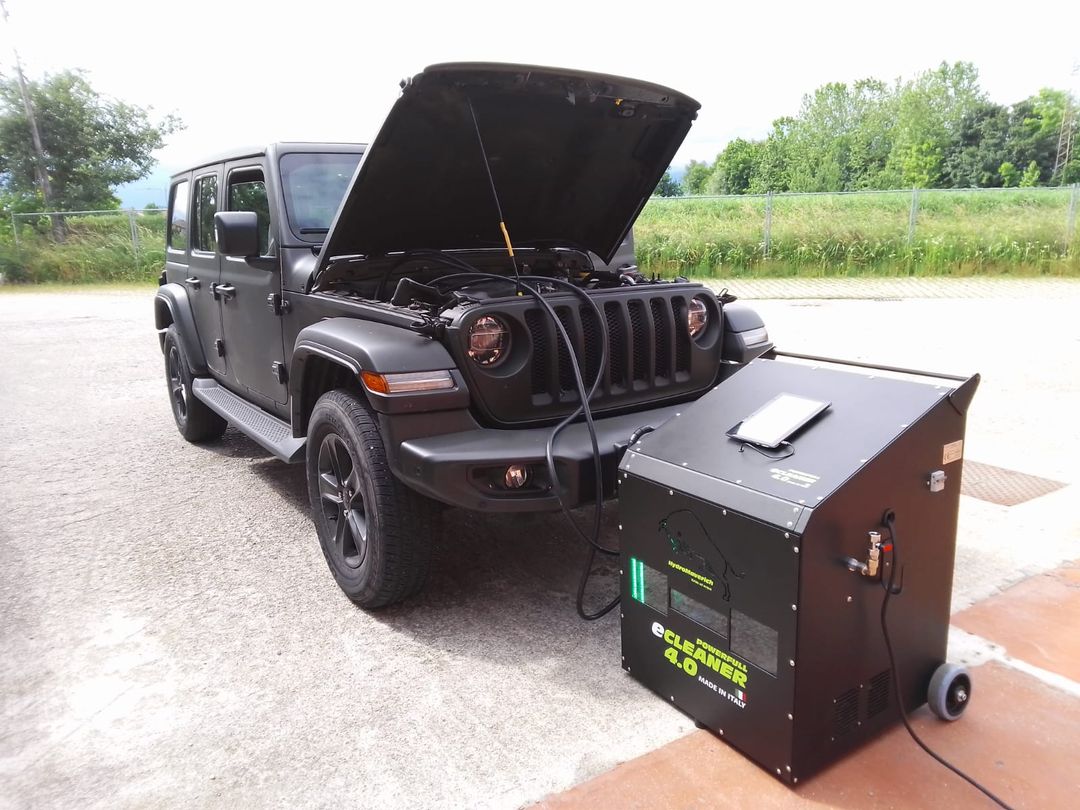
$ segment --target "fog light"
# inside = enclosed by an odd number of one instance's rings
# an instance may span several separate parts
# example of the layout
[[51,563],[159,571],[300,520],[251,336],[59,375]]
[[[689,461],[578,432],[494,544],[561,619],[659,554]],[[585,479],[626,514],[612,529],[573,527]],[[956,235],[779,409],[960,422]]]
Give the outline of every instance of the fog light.
[[509,489],[518,489],[523,487],[528,481],[528,470],[525,465],[515,464],[508,467],[505,473],[504,478],[505,486]]

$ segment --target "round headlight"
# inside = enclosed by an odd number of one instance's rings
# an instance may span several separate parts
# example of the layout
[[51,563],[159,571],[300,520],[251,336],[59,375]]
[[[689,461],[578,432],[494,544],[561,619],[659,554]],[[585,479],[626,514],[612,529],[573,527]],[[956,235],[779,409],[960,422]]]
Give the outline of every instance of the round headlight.
[[687,323],[690,336],[695,338],[702,333],[708,323],[709,313],[706,303],[700,298],[695,297],[689,302],[687,314]]
[[509,329],[503,321],[493,316],[486,315],[477,319],[470,328],[468,334],[468,356],[479,364],[485,366],[492,366],[499,362],[506,354],[509,348],[510,340],[510,334]]

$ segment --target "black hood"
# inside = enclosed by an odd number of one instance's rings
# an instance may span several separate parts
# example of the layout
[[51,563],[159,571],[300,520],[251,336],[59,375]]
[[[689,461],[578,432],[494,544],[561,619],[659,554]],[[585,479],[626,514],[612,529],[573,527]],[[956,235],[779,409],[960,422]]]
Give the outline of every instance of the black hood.
[[606,75],[531,66],[477,63],[432,65],[408,82],[360,164],[326,238],[319,263],[320,270],[338,256],[376,256],[412,249],[466,249],[499,247],[505,244],[470,105],[475,114],[508,231],[515,246],[560,245],[591,250],[609,263],[685,137],[700,105],[689,97],[658,85]]

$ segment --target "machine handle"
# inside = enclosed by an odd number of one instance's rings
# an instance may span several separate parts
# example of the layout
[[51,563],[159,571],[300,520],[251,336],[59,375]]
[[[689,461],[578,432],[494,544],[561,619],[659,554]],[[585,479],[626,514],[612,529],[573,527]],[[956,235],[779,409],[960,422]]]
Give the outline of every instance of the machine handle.
[[201,281],[196,277],[189,277],[184,280],[184,284],[194,290],[197,290],[201,288]]

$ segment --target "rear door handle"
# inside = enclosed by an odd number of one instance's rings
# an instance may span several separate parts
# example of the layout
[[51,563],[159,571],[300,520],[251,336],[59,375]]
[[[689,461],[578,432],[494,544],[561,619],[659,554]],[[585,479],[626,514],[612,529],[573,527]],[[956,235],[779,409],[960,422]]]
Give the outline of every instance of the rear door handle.
[[219,283],[212,285],[211,289],[214,296],[216,298],[220,297],[229,300],[235,296],[235,288],[232,284]]
[[197,290],[201,288],[201,281],[196,277],[189,277],[184,280],[184,284],[188,286],[193,290]]

